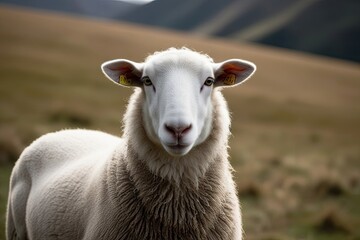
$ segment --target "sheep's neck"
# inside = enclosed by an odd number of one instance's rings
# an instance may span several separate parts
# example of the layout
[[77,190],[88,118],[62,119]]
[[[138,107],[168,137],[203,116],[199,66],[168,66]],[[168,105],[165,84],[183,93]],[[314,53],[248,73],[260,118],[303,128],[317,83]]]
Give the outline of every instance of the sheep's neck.
[[220,239],[228,239],[227,237],[233,230],[229,224],[233,221],[228,219],[232,217],[232,209],[228,194],[225,190],[223,176],[224,169],[225,165],[219,164],[220,158],[219,161],[214,161],[215,166],[211,166],[199,183],[197,188],[191,187],[185,182],[179,186],[152,173],[142,161],[133,161],[130,167],[126,162],[117,166],[116,188],[117,192],[115,198],[122,212],[132,211],[124,215],[132,217],[120,221],[129,221],[128,225],[135,226],[141,226],[145,229],[150,229],[144,239],[154,239],[148,237],[152,234],[161,234],[158,239],[163,239],[164,235],[168,239],[174,239],[170,236],[181,236],[188,237],[189,232],[198,239],[203,239],[203,237],[213,231],[217,236],[226,236]]

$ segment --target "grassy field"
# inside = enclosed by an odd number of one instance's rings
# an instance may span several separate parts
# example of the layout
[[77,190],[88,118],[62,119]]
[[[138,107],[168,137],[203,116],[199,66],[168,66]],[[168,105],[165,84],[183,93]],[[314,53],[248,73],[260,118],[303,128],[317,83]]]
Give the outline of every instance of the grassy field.
[[231,162],[236,171],[235,175],[243,211],[246,239],[270,240],[301,239],[311,240],[320,239],[360,239],[360,107],[360,69],[358,64],[255,45],[237,44],[217,39],[206,39],[184,34],[120,23],[86,19],[0,6],[0,218],[0,239],[4,238],[5,207],[7,198],[8,178],[12,165],[25,146],[44,133],[67,128],[85,128],[98,129],[121,136],[121,120],[131,89],[117,87],[102,76],[99,66],[104,61],[116,58],[126,58],[141,62],[148,53],[174,46],[185,46],[208,53],[218,62],[230,58],[242,58],[255,62],[259,69],[250,81],[238,88],[223,90],[232,112]]

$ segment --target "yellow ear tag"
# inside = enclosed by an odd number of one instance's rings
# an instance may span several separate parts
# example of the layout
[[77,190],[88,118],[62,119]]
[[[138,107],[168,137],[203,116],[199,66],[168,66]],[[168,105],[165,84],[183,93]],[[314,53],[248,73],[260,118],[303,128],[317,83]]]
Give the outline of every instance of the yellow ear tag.
[[131,85],[132,82],[130,78],[129,80],[126,76],[127,75],[120,75],[119,79],[119,83],[123,85],[127,85],[127,86]]
[[224,79],[223,83],[226,85],[234,85],[236,81],[236,75],[234,74],[227,74]]

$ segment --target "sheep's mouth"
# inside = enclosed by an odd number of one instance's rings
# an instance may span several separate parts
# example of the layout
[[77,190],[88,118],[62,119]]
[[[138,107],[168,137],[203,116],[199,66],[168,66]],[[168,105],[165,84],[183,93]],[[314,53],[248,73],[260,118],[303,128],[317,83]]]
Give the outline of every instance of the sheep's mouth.
[[191,147],[191,145],[176,144],[174,145],[166,145],[164,146],[166,151],[171,155],[176,156],[182,156],[186,154],[190,151]]
[[168,145],[169,148],[174,149],[183,149],[189,147],[189,145],[175,144],[177,145]]

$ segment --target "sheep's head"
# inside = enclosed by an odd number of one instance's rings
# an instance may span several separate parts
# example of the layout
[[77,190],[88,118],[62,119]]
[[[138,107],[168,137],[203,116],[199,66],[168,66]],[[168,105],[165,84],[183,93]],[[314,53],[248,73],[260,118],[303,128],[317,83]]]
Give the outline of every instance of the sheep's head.
[[215,64],[212,59],[205,55],[184,48],[180,49],[171,49],[151,55],[142,64],[123,59],[114,60],[106,62],[102,65],[103,72],[112,81],[120,85],[141,88],[146,95],[143,110],[144,127],[150,140],[161,145],[171,156],[182,156],[186,154],[195,146],[203,142],[210,134],[212,123],[212,108],[211,95],[214,88],[236,86],[248,79],[256,69],[255,65],[244,60],[234,59]]

